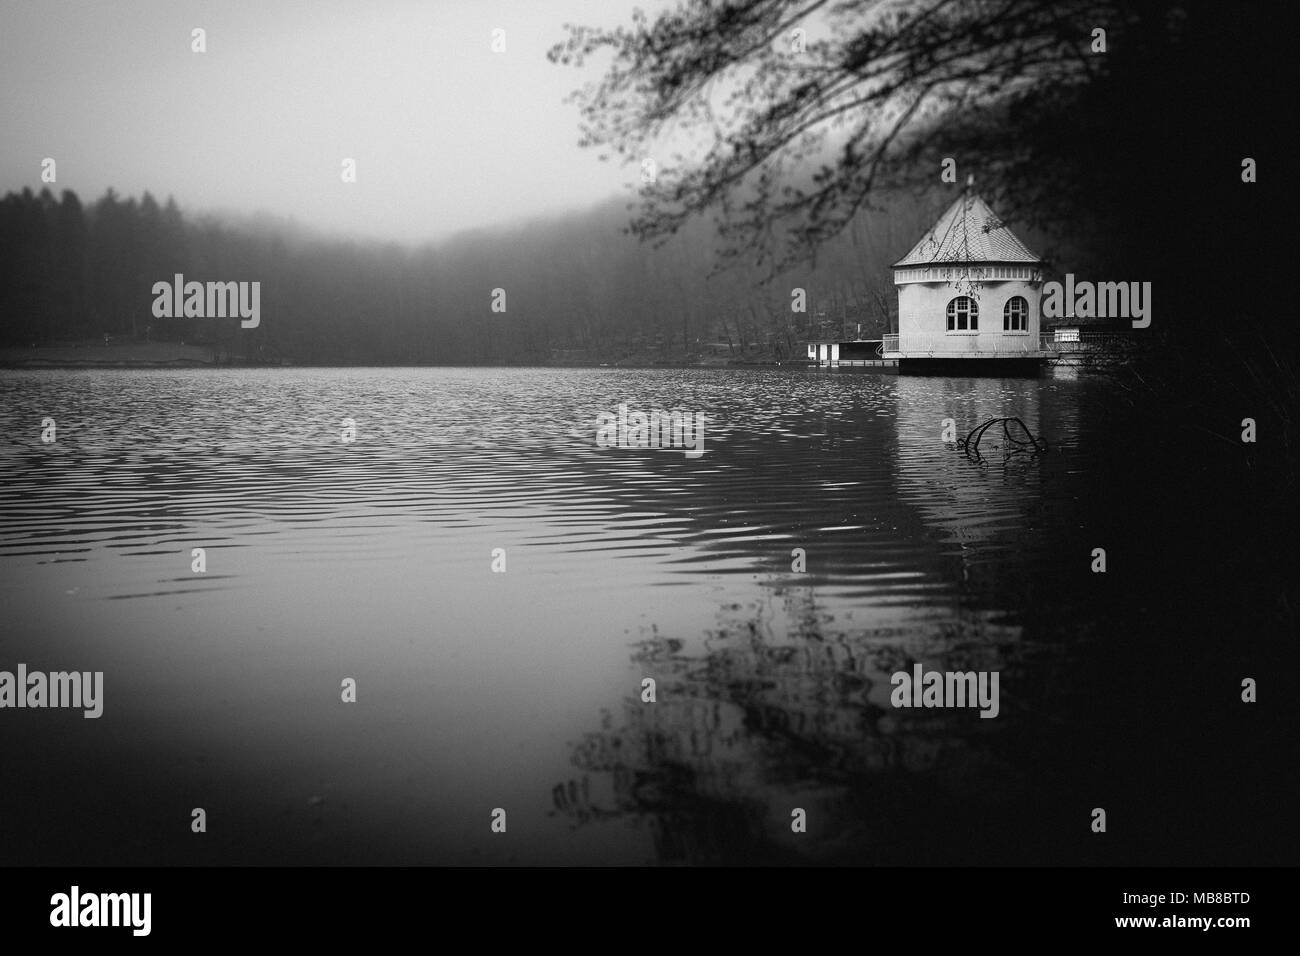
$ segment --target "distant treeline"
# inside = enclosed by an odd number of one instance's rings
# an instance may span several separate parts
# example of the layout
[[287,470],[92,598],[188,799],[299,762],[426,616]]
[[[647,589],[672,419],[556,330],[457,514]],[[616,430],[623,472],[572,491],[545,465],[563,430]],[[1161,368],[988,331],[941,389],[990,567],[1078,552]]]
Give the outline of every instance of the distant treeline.
[[[779,358],[803,355],[806,340],[821,336],[878,337],[896,321],[897,301],[889,266],[911,246],[952,196],[897,200],[888,214],[864,215],[819,254],[816,264],[776,278],[742,266],[710,278],[715,243],[712,223],[702,219],[657,249],[622,234],[628,216],[623,201],[611,200],[584,212],[533,221],[525,226],[477,231],[418,248],[312,237],[290,223],[186,217],[171,198],[161,205],[149,194],[124,200],[112,191],[87,206],[74,193],[24,190],[0,200],[0,342],[8,346],[46,345],[82,340],[163,341],[210,345],[227,359],[315,364],[459,364],[591,359]],[[237,319],[156,318],[152,286],[179,273],[188,281],[261,281],[261,323],[257,329],[241,329]],[[792,311],[792,289],[805,290],[806,311]],[[504,313],[491,309],[497,289],[503,290]]]

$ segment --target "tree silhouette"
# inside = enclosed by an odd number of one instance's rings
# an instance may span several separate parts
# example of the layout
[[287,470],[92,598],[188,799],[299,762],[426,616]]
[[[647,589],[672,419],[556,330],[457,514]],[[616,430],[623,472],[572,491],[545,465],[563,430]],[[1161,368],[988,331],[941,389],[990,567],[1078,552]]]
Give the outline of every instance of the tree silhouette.
[[1209,195],[1240,203],[1238,163],[1272,136],[1266,102],[1276,94],[1268,63],[1285,62],[1280,19],[1291,15],[1278,6],[1246,1],[1227,10],[1204,0],[897,0],[697,0],[613,29],[570,26],[567,39],[549,50],[554,63],[580,65],[597,56],[609,57],[603,76],[574,93],[581,108],[581,143],[633,162],[656,158],[657,177],[644,185],[630,231],[643,239],[660,240],[702,213],[714,216],[724,243],[718,254],[723,265],[743,256],[779,269],[808,256],[892,189],[942,188],[941,163],[954,158],[960,181],[977,172],[979,189],[1004,218],[1064,229],[1076,244],[1092,238],[1091,257],[1099,267],[1129,266],[1153,244],[1136,226],[1150,215],[1188,218],[1186,204]]

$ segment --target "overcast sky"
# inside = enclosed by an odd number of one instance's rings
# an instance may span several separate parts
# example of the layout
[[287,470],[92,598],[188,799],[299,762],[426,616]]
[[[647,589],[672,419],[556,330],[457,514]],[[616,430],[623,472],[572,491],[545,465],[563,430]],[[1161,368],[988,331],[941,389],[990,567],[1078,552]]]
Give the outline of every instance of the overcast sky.
[[[41,159],[57,161],[55,192],[72,188],[87,202],[112,185],[122,195],[173,195],[184,210],[268,211],[324,230],[411,241],[597,202],[638,179],[640,169],[599,162],[593,150],[578,150],[578,111],[563,98],[581,83],[585,73],[547,62],[546,49],[564,37],[562,23],[626,24],[635,5],[656,11],[664,0],[312,0],[60,2],[0,0],[0,189],[40,188]],[[345,156],[357,161],[357,184],[345,186],[339,174]],[[191,53],[191,30],[205,28],[207,52]],[[506,53],[491,52],[492,29],[506,30]]]

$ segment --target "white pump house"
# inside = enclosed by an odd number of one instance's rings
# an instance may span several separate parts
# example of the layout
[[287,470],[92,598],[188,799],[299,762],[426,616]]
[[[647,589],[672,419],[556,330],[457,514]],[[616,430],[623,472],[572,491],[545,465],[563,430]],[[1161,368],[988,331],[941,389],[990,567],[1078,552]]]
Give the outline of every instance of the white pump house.
[[898,360],[900,371],[982,374],[993,372],[1035,372],[1048,353],[1040,349],[1042,264],[969,187],[904,257],[893,265],[899,300],[898,333],[884,336],[883,358]]

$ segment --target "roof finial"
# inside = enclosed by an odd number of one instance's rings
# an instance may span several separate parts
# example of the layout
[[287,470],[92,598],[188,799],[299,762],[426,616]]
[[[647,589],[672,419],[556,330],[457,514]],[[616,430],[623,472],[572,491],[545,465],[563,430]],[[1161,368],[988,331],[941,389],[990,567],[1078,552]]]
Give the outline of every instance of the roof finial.
[[967,192],[973,191],[974,181],[974,174],[968,174],[966,185]]

